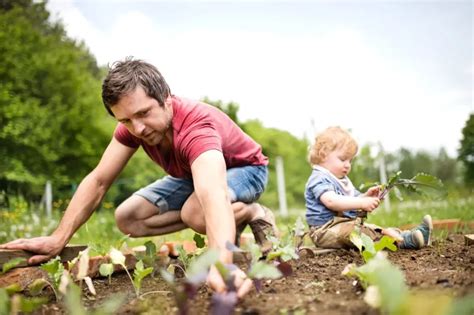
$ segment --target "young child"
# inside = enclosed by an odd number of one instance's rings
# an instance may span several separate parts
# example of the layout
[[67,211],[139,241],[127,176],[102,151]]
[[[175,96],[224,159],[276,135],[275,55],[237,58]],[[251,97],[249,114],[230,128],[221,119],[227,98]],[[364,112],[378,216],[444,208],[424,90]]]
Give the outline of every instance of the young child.
[[310,237],[316,246],[324,248],[351,248],[355,247],[350,240],[350,234],[356,227],[360,227],[361,232],[367,235],[375,241],[386,235],[393,238],[399,248],[412,249],[418,249],[431,244],[432,221],[430,215],[425,215],[421,224],[410,231],[402,231],[396,228],[383,228],[367,223],[361,224],[361,219],[357,217],[357,210],[371,212],[378,207],[381,201],[378,197],[379,193],[379,186],[371,187],[367,192],[363,194],[356,190],[348,177],[351,167],[351,162],[358,149],[357,143],[348,132],[339,127],[329,127],[320,134],[316,136],[314,145],[310,149],[309,159],[313,169],[312,173],[307,182],[305,191],[306,207],[306,219],[310,229]]

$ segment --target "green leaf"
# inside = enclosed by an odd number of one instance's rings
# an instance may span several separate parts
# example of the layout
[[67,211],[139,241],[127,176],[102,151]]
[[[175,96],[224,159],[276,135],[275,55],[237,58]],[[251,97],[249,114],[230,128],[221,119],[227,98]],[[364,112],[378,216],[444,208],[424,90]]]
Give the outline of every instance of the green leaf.
[[351,242],[358,248],[366,262],[373,258],[375,256],[376,252],[373,241],[370,237],[363,233],[359,232],[355,230],[351,232],[350,237]]
[[65,296],[66,307],[68,311],[68,314],[73,315],[86,315],[87,313],[82,303],[81,296],[81,290],[77,285],[72,282],[70,282],[67,289],[67,293]]
[[193,261],[189,266],[187,270],[187,277],[191,282],[194,279],[200,279],[203,274],[207,274],[209,267],[217,262],[219,257],[219,252],[215,249],[209,249],[200,256]]
[[199,234],[195,233],[193,239],[196,244],[196,245],[198,248],[202,248],[205,247],[205,241],[204,237]]
[[40,266],[40,268],[44,270],[49,274],[53,274],[57,273],[60,269],[60,264],[59,257],[55,257],[57,258],[52,259],[45,263]]
[[147,241],[144,245],[145,245],[146,251],[146,256],[148,257],[155,258],[156,256],[157,249],[155,243],[151,241]]
[[247,248],[250,253],[252,258],[251,260],[251,264],[253,264],[260,260],[260,259],[262,256],[262,252],[260,246],[252,242],[250,242]]
[[361,237],[364,248],[363,255],[366,262],[370,259],[375,256],[376,252],[373,240],[367,235],[363,233],[362,232]]
[[380,294],[382,309],[386,313],[391,314],[395,313],[403,304],[408,295],[408,289],[405,283],[403,272],[397,267],[388,261],[383,253],[379,252],[376,256],[364,265],[359,267],[352,271],[363,281],[367,284],[377,286]]
[[385,235],[379,240],[380,241],[375,242],[374,247],[376,252],[377,252],[386,248],[392,251],[397,251],[397,247],[394,243],[394,241],[392,238]]
[[190,262],[190,258],[187,252],[185,251],[183,246],[181,245],[183,244],[179,244],[175,246],[175,248],[178,253],[178,259],[182,262],[185,269],[187,270],[189,266]]
[[3,264],[2,270],[2,274],[5,273],[11,269],[14,268],[24,262],[26,262],[26,258],[22,257],[18,257],[10,260]]
[[414,184],[421,185],[433,188],[434,189],[438,189],[443,190],[444,186],[442,182],[437,177],[424,173],[418,173],[418,174],[414,176],[411,180]]
[[140,290],[142,280],[148,275],[152,273],[153,269],[152,267],[144,268],[144,267],[142,260],[138,261],[135,267],[134,273],[133,282],[134,287],[138,290]]
[[13,293],[18,293],[22,291],[22,289],[19,283],[14,283],[6,287],[5,288],[6,292],[10,295],[15,294]]
[[173,274],[164,269],[160,269],[160,273],[164,280],[169,284],[174,285],[175,279]]
[[274,266],[266,263],[262,261],[259,261],[251,267],[251,269],[248,275],[251,279],[277,279],[282,277],[282,273]]
[[299,259],[299,255],[296,252],[296,248],[291,244],[289,244],[282,248],[281,249],[282,255],[281,257],[283,261],[288,261],[292,259]]
[[401,173],[403,172],[399,171],[397,172],[393,175],[390,178],[387,184],[387,187],[390,188],[393,186],[399,181]]
[[40,266],[40,268],[46,271],[53,282],[53,287],[58,288],[60,282],[61,276],[64,270],[64,267],[60,260],[59,256],[55,257],[57,258],[52,259],[45,263]]
[[45,287],[50,286],[50,283],[44,279],[40,278],[42,279],[35,279],[32,283],[28,285],[28,289],[31,295],[34,296],[41,294],[41,293]]
[[114,293],[114,296],[109,298],[96,310],[91,314],[96,315],[106,315],[117,314],[118,309],[119,309],[124,302],[125,300],[125,296],[120,294],[116,295]]
[[145,248],[145,252],[140,252],[136,253],[136,257],[138,260],[142,260],[146,266],[154,266],[156,259],[157,261],[157,256],[156,251],[157,253],[157,248],[154,242],[150,241],[148,241],[144,244]]
[[100,275],[105,277],[109,276],[113,274],[114,270],[113,264],[109,263],[107,264],[101,264],[99,268],[99,271]]
[[230,273],[229,271],[223,263],[219,261],[218,261],[214,264],[219,273],[224,281],[225,283],[229,279]]
[[10,314],[9,310],[10,308],[10,298],[8,293],[6,289],[4,288],[0,288],[0,306],[1,304],[4,308],[4,311],[0,312],[0,314]]
[[363,248],[363,243],[361,238],[361,234],[359,231],[355,230],[353,230],[350,235],[350,241],[358,248],[359,252],[362,252]]
[[26,298],[22,297],[21,300],[20,307],[22,312],[30,313],[37,309],[41,306],[47,303],[50,300],[46,297],[38,297]]

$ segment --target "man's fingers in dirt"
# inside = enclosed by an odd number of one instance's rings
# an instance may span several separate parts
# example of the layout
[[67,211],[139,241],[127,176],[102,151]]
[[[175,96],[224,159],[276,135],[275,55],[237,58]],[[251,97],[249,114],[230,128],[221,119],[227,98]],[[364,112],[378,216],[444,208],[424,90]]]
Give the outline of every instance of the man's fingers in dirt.
[[220,293],[224,292],[226,289],[225,283],[220,276],[209,276],[207,280],[207,283],[210,288],[214,291]]
[[251,279],[247,278],[246,278],[241,285],[238,290],[237,295],[239,299],[243,298],[247,293],[249,293],[253,286],[253,283]]
[[47,255],[35,255],[28,259],[28,264],[31,265],[36,265],[40,263],[48,261],[51,257]]

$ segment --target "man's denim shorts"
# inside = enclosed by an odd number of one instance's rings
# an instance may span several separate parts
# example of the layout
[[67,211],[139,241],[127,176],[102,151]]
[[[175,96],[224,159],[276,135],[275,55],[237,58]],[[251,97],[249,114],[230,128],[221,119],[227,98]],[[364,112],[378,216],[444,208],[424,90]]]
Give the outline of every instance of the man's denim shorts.
[[[142,197],[158,207],[161,213],[171,210],[180,210],[185,202],[194,191],[193,180],[189,179],[176,178],[168,175],[141,189],[133,194]],[[238,167],[227,169],[227,182],[229,193],[229,197],[232,202],[240,201],[246,203],[251,203],[257,200],[263,192],[267,184],[268,178],[268,170],[267,166],[261,165],[259,166],[250,166]]]

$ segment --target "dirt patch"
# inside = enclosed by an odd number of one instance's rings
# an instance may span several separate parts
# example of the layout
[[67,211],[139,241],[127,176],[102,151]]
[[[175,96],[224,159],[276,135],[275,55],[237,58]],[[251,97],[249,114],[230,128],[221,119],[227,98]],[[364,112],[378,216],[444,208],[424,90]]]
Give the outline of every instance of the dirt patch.
[[[354,280],[341,275],[341,272],[348,263],[362,264],[363,262],[358,252],[354,251],[339,250],[334,252],[312,257],[303,257],[299,260],[292,262],[294,273],[291,277],[265,282],[260,293],[252,292],[239,303],[236,309],[236,314],[267,314],[296,313],[300,311],[304,314],[379,314],[379,312],[369,307],[363,300],[363,291],[359,285],[354,285]],[[456,297],[460,297],[474,292],[474,246],[465,246],[463,236],[454,234],[441,241],[435,241],[432,247],[417,251],[405,250],[390,252],[388,256],[391,261],[402,269],[405,274],[407,286],[415,290],[435,290]],[[140,300],[135,298],[134,290],[126,274],[120,274],[113,277],[109,285],[108,279],[98,279],[94,281],[98,295],[94,297],[86,294],[83,301],[88,308],[94,308],[112,297],[120,294],[125,297],[125,303],[119,310],[119,314],[171,314],[177,311],[172,293],[169,287],[158,275],[154,278],[145,278],[141,292],[149,292]],[[190,302],[192,314],[208,314],[211,292],[203,285],[194,301]],[[36,314],[60,314],[65,312],[62,304],[52,303],[42,307]]]

